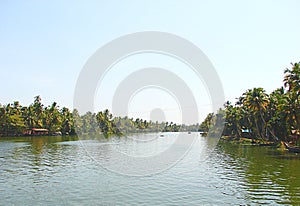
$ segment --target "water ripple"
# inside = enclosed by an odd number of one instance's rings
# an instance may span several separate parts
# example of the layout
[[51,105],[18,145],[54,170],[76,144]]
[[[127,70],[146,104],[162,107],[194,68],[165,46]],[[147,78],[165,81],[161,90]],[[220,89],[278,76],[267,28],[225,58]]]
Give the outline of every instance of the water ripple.
[[[251,147],[221,143],[212,151],[202,150],[208,140],[204,138],[199,138],[189,153],[177,164],[172,168],[156,175],[141,177],[130,177],[113,173],[104,169],[90,158],[82,144],[99,149],[98,153],[100,157],[106,159],[105,148],[112,145],[127,152],[137,145],[130,140],[119,138],[101,141],[84,140],[84,142],[76,141],[52,141],[38,138],[25,142],[0,142],[0,192],[1,196],[0,205],[124,205],[261,205],[265,204],[278,205],[295,205],[300,204],[300,183],[299,179],[300,157],[289,154],[290,158],[282,158],[286,154],[277,153],[276,149]],[[149,147],[147,153],[156,152],[165,148],[168,144],[172,144],[171,136],[166,135],[158,140],[160,145],[153,152]]]

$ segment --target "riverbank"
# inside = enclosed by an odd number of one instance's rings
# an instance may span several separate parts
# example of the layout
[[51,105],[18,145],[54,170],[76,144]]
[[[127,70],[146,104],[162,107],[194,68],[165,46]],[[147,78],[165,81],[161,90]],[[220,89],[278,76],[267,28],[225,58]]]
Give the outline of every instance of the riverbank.
[[227,136],[222,136],[224,137],[221,137],[220,141],[232,144],[246,146],[251,146],[270,147],[275,148],[280,151],[283,151],[293,153],[300,153],[300,147],[281,141],[282,142],[270,142],[264,141],[248,138],[240,138],[238,139]]
[[264,141],[256,139],[248,138],[243,138],[245,137],[239,138],[235,138],[228,136],[223,136],[222,135],[221,140],[234,143],[237,144],[251,145],[268,146],[278,146],[281,144],[279,143],[268,141]]

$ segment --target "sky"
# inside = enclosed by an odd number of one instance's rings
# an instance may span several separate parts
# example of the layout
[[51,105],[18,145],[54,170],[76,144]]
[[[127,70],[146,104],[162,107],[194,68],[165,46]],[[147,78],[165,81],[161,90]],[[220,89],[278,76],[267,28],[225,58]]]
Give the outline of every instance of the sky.
[[[57,1],[36,0],[20,1],[0,1],[0,103],[5,104],[18,100],[23,105],[29,105],[33,100],[33,96],[40,95],[45,106],[55,101],[62,106],[73,108],[73,97],[76,83],[82,69],[90,56],[98,49],[109,42],[124,35],[144,31],[156,31],[172,33],[188,40],[202,50],[212,63],[221,80],[226,99],[232,102],[248,89],[255,87],[262,87],[269,93],[282,85],[284,68],[290,67],[290,62],[300,62],[300,29],[299,24],[300,14],[298,10],[300,2],[296,0],[253,0],[249,1],[231,0],[224,1],[210,0],[193,0],[182,1],[176,0],[154,1],[147,0],[141,1],[136,0],[118,1],[73,1],[69,0]],[[119,82],[135,69],[142,66],[156,66],[167,67],[171,70],[179,70],[186,66],[161,56],[147,54],[142,57],[137,56],[130,60],[125,60],[114,67],[105,81],[107,86],[99,85],[95,99],[95,110],[110,108],[111,98]],[[130,104],[130,114],[143,117],[157,107],[166,112],[167,119],[174,119],[179,122],[180,114],[177,101],[164,91],[152,89],[137,93]],[[181,76],[191,87],[198,101],[202,120],[211,109],[211,105],[208,94],[202,82],[200,86],[189,72],[181,72]],[[118,73],[117,68],[125,68],[124,72]],[[175,111],[171,115],[166,111]],[[150,96],[151,101],[146,98]]]

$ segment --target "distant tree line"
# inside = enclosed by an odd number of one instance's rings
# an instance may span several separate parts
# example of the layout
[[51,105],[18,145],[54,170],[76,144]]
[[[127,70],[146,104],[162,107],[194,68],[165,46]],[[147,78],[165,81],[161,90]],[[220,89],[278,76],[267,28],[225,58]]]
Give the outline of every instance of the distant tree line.
[[144,120],[139,118],[135,119],[127,117],[114,117],[107,109],[96,113],[88,112],[82,115],[79,114],[78,110],[75,109],[71,112],[67,107],[60,108],[55,101],[49,106],[43,106],[40,96],[36,96],[33,103],[28,106],[21,106],[18,101],[9,104],[3,105],[0,104],[0,136],[14,136],[23,135],[28,129],[39,128],[47,129],[50,135],[58,132],[64,135],[101,134],[108,136],[114,134],[120,135],[128,133],[145,132],[177,132],[180,130],[190,130],[197,131],[199,126],[200,125],[193,125],[189,126],[185,125],[181,125],[171,122],[156,122]]
[[75,134],[74,125],[74,120],[72,114],[68,108],[64,107],[60,109],[56,102],[51,105],[46,107],[42,104],[40,96],[36,96],[33,103],[28,106],[21,106],[17,100],[11,104],[4,105],[0,105],[0,136],[20,135],[24,134],[26,130],[34,128],[44,128],[49,130],[49,133],[60,132],[64,135],[69,134]]
[[268,95],[263,88],[257,88],[249,89],[240,96],[235,104],[229,102],[225,102],[224,109],[220,109],[217,114],[210,113],[202,123],[200,126],[203,130],[207,131],[217,129],[216,124],[217,115],[225,117],[225,126],[223,131],[223,135],[238,139],[243,136],[243,131],[245,131],[254,139],[265,141],[279,142],[280,141],[289,141],[292,134],[296,136],[300,134],[300,63],[292,63],[291,69],[285,69],[284,73],[283,86],[275,90]]
[[[48,106],[42,104],[40,96],[36,96],[33,103],[28,106],[21,106],[18,101],[4,105],[0,105],[0,136],[8,136],[23,135],[26,130],[34,128],[43,128],[48,130],[50,134],[59,132],[63,135],[102,134],[107,135],[116,134],[120,135],[129,133],[144,132],[167,132],[190,131],[199,131],[212,134],[221,134],[236,139],[243,137],[243,131],[246,131],[254,139],[264,141],[271,141],[276,142],[289,140],[291,134],[296,134],[300,135],[300,63],[293,63],[291,69],[284,70],[283,86],[275,90],[268,95],[263,88],[257,88],[249,89],[238,98],[235,104],[228,102],[225,103],[224,108],[219,110],[216,114],[210,112],[201,124],[189,125],[181,125],[171,122],[157,122],[149,121],[138,118],[135,119],[127,117],[114,117],[107,109],[96,113],[88,112],[82,115],[75,109],[71,112],[67,107],[60,108],[55,102]],[[225,124],[224,128],[220,125],[224,118]]]

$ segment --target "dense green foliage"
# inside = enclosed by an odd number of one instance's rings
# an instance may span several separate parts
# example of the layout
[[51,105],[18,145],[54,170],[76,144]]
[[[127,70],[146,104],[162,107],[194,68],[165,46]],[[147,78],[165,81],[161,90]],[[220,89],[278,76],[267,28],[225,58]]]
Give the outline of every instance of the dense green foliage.
[[235,104],[228,102],[225,103],[225,109],[220,109],[217,114],[210,113],[201,124],[188,126],[184,125],[178,125],[171,122],[157,122],[147,121],[139,118],[135,119],[127,117],[114,117],[107,109],[96,113],[88,112],[82,115],[75,109],[71,112],[68,108],[64,107],[60,109],[56,102],[46,107],[42,104],[40,96],[36,96],[33,103],[28,106],[21,106],[18,101],[5,105],[0,105],[0,136],[21,135],[28,129],[37,128],[41,128],[48,129],[50,135],[58,132],[63,135],[86,134],[102,134],[106,135],[115,134],[121,134],[141,132],[166,132],[189,131],[198,131],[207,132],[211,135],[222,133],[222,119],[225,119],[225,126],[223,131],[223,135],[232,137],[238,139],[244,136],[246,131],[251,138],[267,142],[268,141],[276,142],[283,141],[288,141],[291,134],[296,132],[300,132],[300,63],[294,63],[291,69],[286,69],[284,72],[283,86],[268,94],[260,87],[247,90],[238,100]]
[[75,109],[71,112],[68,108],[64,107],[60,109],[56,102],[51,105],[46,107],[42,104],[40,96],[36,96],[33,103],[28,106],[21,106],[17,100],[13,104],[0,105],[0,136],[8,136],[23,135],[27,129],[38,128],[48,129],[50,135],[60,132],[62,135],[102,134],[106,135],[117,134],[122,134],[140,132],[176,132],[180,129],[197,131],[198,125],[191,126],[173,124],[173,122],[157,122],[147,121],[139,118],[135,119],[126,117],[113,117],[111,113],[106,109],[97,113],[87,112],[86,114],[82,115]]
[[55,102],[51,105],[46,107],[42,104],[40,96],[36,96],[33,103],[28,106],[21,106],[17,100],[12,104],[0,105],[0,135],[4,136],[15,135],[22,135],[27,129],[38,128],[44,128],[49,130],[49,133],[61,132],[63,134],[74,134],[74,122],[72,114],[68,108],[64,107],[60,109]]
[[[274,142],[285,141],[290,141],[290,135],[300,131],[300,64],[298,63],[292,64],[292,69],[286,69],[284,72],[283,86],[277,89],[268,95],[263,88],[255,88],[247,90],[238,100],[234,105],[230,102],[226,102],[224,110],[220,110],[219,115],[223,115],[225,118],[225,125],[223,135],[229,136],[237,139],[246,134],[241,131],[246,131],[251,138],[263,141],[270,141]],[[213,121],[216,115],[210,113],[201,125],[204,130],[206,131],[214,125]]]

